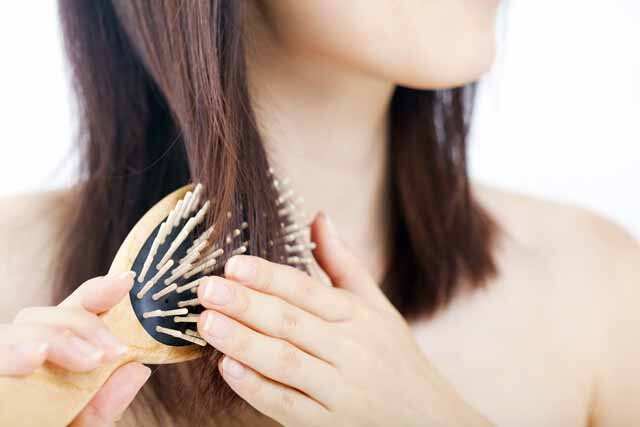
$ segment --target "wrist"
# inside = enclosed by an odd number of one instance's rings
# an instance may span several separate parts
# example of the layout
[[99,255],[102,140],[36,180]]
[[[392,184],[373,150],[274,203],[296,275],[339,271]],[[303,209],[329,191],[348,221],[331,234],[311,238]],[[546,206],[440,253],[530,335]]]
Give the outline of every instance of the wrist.
[[420,422],[420,425],[424,425],[424,420],[430,420],[426,425],[442,427],[492,427],[495,425],[489,419],[473,406],[466,401],[445,379],[436,374],[436,376],[431,376],[429,383],[429,388],[424,396],[431,396],[436,397],[429,402],[422,401],[422,409],[428,411]]

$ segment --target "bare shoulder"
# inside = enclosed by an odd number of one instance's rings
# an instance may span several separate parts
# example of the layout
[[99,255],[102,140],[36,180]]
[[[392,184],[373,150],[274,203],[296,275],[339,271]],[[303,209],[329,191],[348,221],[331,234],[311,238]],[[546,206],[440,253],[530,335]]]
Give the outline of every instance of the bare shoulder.
[[9,320],[20,308],[31,305],[44,305],[50,303],[52,280],[51,275],[54,258],[63,230],[63,222],[69,211],[72,197],[72,190],[55,191],[0,197],[0,275],[3,279],[0,285],[4,297],[0,303],[0,322]]
[[507,238],[534,252],[546,253],[548,261],[553,264],[555,272],[559,274],[588,274],[596,284],[605,277],[609,283],[613,277],[635,279],[639,277],[640,246],[631,234],[621,226],[599,214],[584,208],[484,186],[478,186],[475,191],[480,200],[496,219]]
[[591,420],[593,426],[634,425],[640,422],[640,409],[631,397],[640,395],[640,367],[636,364],[640,357],[640,263],[640,245],[627,230],[602,216],[585,209],[484,187],[477,187],[476,193],[483,204],[495,217],[513,247],[524,248],[523,253],[535,254],[534,269],[547,269],[552,286],[539,285],[536,291],[541,293],[547,304],[559,305],[554,323],[558,329],[567,328],[566,337],[581,350],[572,357],[590,360],[593,389]]

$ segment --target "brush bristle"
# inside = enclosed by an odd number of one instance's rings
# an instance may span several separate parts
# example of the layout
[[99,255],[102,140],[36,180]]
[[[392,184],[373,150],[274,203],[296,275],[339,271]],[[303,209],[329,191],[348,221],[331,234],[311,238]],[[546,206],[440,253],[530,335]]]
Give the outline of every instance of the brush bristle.
[[[137,316],[147,331],[183,341],[184,345],[193,344],[204,346],[206,342],[189,326],[196,322],[203,308],[194,296],[202,279],[214,272],[221,272],[227,259],[234,255],[248,253],[250,235],[248,223],[243,221],[238,224],[218,243],[211,240],[216,224],[202,231],[202,225],[211,202],[203,199],[203,186],[198,184],[178,201],[165,220],[156,230],[155,234],[143,261],[141,254],[133,265],[138,267],[136,285],[132,291],[132,302]],[[302,200],[296,197],[287,180],[279,181],[270,168],[268,175],[277,194],[276,205],[280,222],[280,231],[275,239],[269,242],[269,246],[281,245],[283,249],[279,262],[303,269],[313,260],[310,251],[316,247],[308,238],[309,227],[299,208]],[[227,220],[234,216],[228,211]],[[262,252],[261,256],[266,256],[266,251]]]

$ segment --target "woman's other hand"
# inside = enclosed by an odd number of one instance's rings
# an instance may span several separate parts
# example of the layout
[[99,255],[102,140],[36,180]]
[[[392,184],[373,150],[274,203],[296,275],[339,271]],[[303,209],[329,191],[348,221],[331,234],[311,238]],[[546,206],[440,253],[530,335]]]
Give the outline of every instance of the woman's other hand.
[[372,278],[344,246],[326,218],[322,215],[313,223],[316,259],[331,279],[334,287],[325,286],[299,270],[249,256],[236,256],[226,264],[225,278],[213,277],[198,288],[198,295],[202,304],[208,308],[201,316],[198,327],[201,335],[224,354],[219,369],[230,387],[256,409],[287,426],[329,426],[338,425],[385,426],[389,425],[470,426],[485,426],[489,423],[467,404],[430,364],[419,347],[405,321],[388,300]]
[[[83,372],[92,370],[104,363],[116,360],[126,352],[127,348],[115,338],[98,316],[118,303],[128,292],[133,284],[133,276],[130,272],[115,276],[97,277],[86,282],[59,305],[54,307],[32,307],[21,310],[10,324],[0,325],[0,376],[27,376],[46,362],[71,371]],[[149,377],[150,369],[138,363],[128,363],[115,371],[100,390],[74,422],[73,426],[110,426],[118,419]]]

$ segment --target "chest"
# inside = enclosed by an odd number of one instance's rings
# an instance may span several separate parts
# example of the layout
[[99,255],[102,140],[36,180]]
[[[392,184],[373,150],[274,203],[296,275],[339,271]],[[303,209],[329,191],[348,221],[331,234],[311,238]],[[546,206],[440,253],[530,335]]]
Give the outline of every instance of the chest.
[[428,321],[418,322],[412,325],[415,336],[424,352],[433,364],[468,402],[498,426],[587,426],[588,422],[592,385],[593,362],[589,347],[576,331],[581,322],[571,317],[571,309],[564,304],[559,293],[542,291],[554,284],[538,283],[530,277],[522,277],[518,283],[512,282],[518,278],[505,278],[469,298],[456,302],[445,312]]

